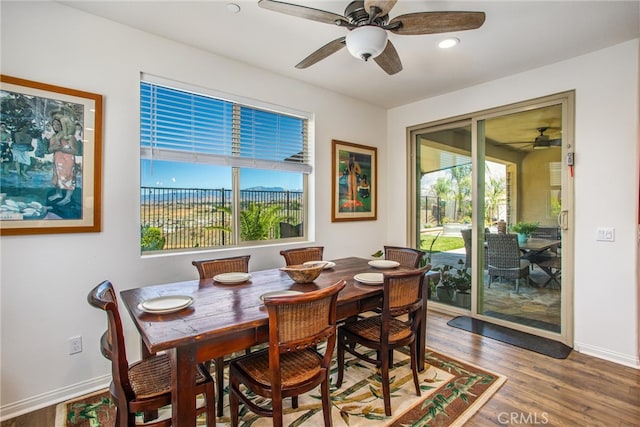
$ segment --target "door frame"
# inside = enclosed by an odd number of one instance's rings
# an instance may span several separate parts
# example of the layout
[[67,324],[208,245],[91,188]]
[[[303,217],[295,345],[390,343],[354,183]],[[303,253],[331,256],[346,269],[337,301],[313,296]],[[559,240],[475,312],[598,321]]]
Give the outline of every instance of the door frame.
[[562,236],[562,256],[561,317],[560,334],[510,322],[480,314],[477,309],[478,297],[478,274],[473,274],[471,310],[467,310],[433,302],[430,308],[454,315],[465,314],[478,319],[552,339],[573,347],[574,331],[574,232],[574,183],[571,169],[567,161],[569,154],[575,152],[575,91],[567,91],[555,94],[458,116],[418,125],[407,128],[407,169],[408,173],[407,222],[407,241],[413,247],[418,247],[417,234],[419,223],[418,201],[420,186],[418,179],[417,162],[418,157],[416,140],[418,135],[439,128],[447,128],[471,121],[472,173],[473,228],[472,249],[474,260],[473,265],[482,266],[484,251],[479,249],[478,230],[484,230],[483,217],[478,197],[483,195],[484,191],[480,189],[479,178],[484,183],[484,169],[479,172],[478,161],[480,155],[484,156],[484,148],[478,146],[478,122],[489,119],[552,105],[562,104],[561,191],[562,211],[559,217]]

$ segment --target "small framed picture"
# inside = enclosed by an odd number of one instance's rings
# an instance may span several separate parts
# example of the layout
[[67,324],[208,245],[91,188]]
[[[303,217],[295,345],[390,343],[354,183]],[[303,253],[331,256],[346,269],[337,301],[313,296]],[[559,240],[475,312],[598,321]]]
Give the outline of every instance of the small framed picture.
[[377,220],[377,148],[336,140],[332,140],[332,222],[344,221]]

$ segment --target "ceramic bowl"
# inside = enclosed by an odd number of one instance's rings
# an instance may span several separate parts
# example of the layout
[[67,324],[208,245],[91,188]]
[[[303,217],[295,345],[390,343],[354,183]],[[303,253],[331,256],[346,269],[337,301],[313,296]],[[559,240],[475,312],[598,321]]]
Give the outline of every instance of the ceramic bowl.
[[325,263],[319,262],[311,266],[307,265],[291,265],[286,267],[280,268],[280,270],[286,272],[289,276],[293,280],[298,283],[306,283],[313,282],[320,274],[325,267]]

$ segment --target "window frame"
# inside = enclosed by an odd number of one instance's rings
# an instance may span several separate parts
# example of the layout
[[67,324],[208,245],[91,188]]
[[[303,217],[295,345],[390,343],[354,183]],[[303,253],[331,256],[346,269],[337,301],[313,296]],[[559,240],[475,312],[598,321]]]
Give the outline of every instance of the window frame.
[[[196,163],[231,167],[231,189],[232,198],[230,242],[220,246],[198,246],[151,250],[143,250],[141,241],[141,254],[146,255],[180,253],[184,252],[221,250],[240,247],[255,247],[278,243],[308,241],[311,228],[309,222],[309,203],[311,199],[309,184],[310,175],[314,173],[313,164],[314,130],[314,114],[218,91],[212,89],[175,81],[141,72],[140,79],[140,89],[144,83],[192,93],[196,95],[212,98],[233,104],[232,127],[236,133],[235,127],[239,125],[240,115],[239,111],[245,108],[301,120],[303,128],[301,161],[293,162],[257,159],[249,157],[228,156],[215,154],[192,152],[185,150],[160,150],[160,152],[149,146],[143,146],[142,133],[143,114],[142,93],[140,95],[140,114],[141,138],[139,144],[140,152],[139,165],[145,160],[161,160],[191,164]],[[266,240],[252,240],[242,241],[240,223],[241,202],[240,173],[241,169],[272,170],[300,174],[302,183],[301,195],[302,211],[299,218],[303,225],[302,235],[297,237],[273,238]],[[237,152],[242,138],[236,134],[231,139],[232,152]],[[140,230],[144,228],[142,213],[142,197],[141,198]],[[139,188],[142,196],[143,178],[141,169]]]

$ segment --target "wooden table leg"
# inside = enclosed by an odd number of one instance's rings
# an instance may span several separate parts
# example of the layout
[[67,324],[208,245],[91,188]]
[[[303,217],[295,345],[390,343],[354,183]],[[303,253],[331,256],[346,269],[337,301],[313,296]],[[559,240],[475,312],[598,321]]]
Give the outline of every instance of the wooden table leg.
[[172,369],[172,425],[176,427],[196,427],[196,398],[195,394],[196,374],[196,365],[195,350],[190,346],[173,348],[168,352],[171,361]]

